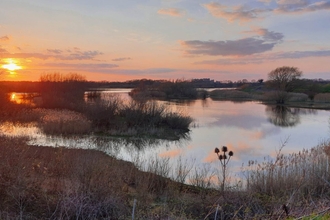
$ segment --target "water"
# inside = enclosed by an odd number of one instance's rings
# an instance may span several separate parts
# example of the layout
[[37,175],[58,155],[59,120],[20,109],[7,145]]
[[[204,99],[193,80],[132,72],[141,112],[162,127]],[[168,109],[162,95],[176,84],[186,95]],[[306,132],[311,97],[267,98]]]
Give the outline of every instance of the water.
[[[187,101],[161,101],[174,110],[190,116],[194,118],[193,126],[187,137],[178,141],[150,140],[128,139],[89,137],[90,136],[68,138],[58,137],[47,137],[32,124],[27,129],[16,126],[8,129],[11,125],[2,125],[1,130],[8,135],[22,136],[27,135],[33,138],[29,144],[44,146],[63,146],[72,148],[97,149],[105,152],[118,158],[138,163],[142,167],[147,164],[150,158],[169,158],[173,171],[179,160],[198,168],[208,166],[211,170],[219,167],[219,162],[214,151],[215,147],[227,146],[234,154],[229,163],[229,169],[233,176],[239,176],[243,164],[247,164],[249,160],[256,160],[261,162],[265,157],[274,157],[283,146],[282,153],[288,153],[297,152],[303,149],[309,149],[330,138],[329,125],[330,112],[325,110],[314,110],[268,106],[255,102],[214,101],[209,98],[205,100]],[[128,100],[127,90],[110,90],[103,93],[116,93]]]

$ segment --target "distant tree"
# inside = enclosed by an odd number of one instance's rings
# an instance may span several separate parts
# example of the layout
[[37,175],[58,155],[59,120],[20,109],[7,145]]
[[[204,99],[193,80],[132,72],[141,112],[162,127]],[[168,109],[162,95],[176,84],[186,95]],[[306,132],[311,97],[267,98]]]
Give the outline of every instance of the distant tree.
[[242,83],[247,83],[250,82],[246,79],[242,79]]
[[258,79],[258,83],[261,83],[259,84],[263,83],[264,80],[262,79]]
[[280,91],[291,92],[295,89],[295,84],[302,75],[302,71],[295,67],[283,66],[271,71],[268,75],[268,86],[272,88]]

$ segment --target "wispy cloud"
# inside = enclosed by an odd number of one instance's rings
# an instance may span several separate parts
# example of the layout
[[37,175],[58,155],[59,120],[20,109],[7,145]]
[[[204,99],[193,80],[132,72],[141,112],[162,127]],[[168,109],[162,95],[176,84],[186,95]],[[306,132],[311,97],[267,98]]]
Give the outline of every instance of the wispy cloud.
[[271,0],[257,0],[260,2],[267,3],[265,4],[269,4],[273,1]]
[[72,69],[76,69],[91,70],[109,69],[115,68],[119,66],[115,64],[105,63],[93,63],[83,64],[77,63],[73,64],[63,63],[45,63],[47,64],[43,64],[40,66],[52,67],[56,67]]
[[269,29],[263,28],[254,28],[253,30],[249,31],[245,31],[242,33],[246,33],[255,35],[263,37],[264,40],[269,41],[273,41],[277,42],[281,41],[284,37],[285,36],[281,33],[276,32],[272,31],[267,30]]
[[131,60],[131,58],[129,57],[120,57],[122,58],[117,58],[111,60],[113,61],[120,61]]
[[240,6],[232,7],[226,6],[215,2],[212,2],[208,4],[204,4],[204,7],[215,17],[226,19],[227,21],[232,22],[237,20],[238,21],[244,22],[261,17],[261,14],[270,10],[266,9],[249,9],[241,5]]
[[165,68],[150,68],[148,69],[127,69],[117,70],[116,73],[118,73],[128,75],[139,75],[143,74],[162,75],[165,73],[170,73],[174,72],[179,71],[179,69]]
[[0,41],[9,41],[10,39],[10,37],[6,35],[7,36],[2,36],[0,37]]
[[62,52],[62,50],[58,49],[47,49],[47,53],[48,52],[56,54],[61,54]]
[[0,53],[3,54],[7,54],[9,52],[5,49],[1,48],[1,45],[0,47]]
[[298,59],[312,57],[330,57],[330,50],[317,50],[313,51],[300,51],[284,52],[272,53],[260,55],[252,55],[247,57],[233,58],[224,59],[208,60],[194,63],[197,64],[202,64],[221,65],[236,65],[241,64],[239,65],[252,64],[257,64],[262,63],[268,61],[284,59]]
[[184,15],[184,11],[181,10],[176,8],[162,8],[164,9],[159,9],[158,12],[158,14],[166,15],[170,16],[179,17]]
[[280,14],[301,13],[306,13],[324,10],[330,10],[330,1],[316,1],[312,2],[308,0],[279,0],[275,1],[274,7],[270,7],[272,0],[259,0],[259,2],[265,3],[264,7],[255,8],[251,9],[245,6],[241,5],[234,6],[232,7],[220,4],[216,2],[213,2],[203,5],[214,17],[223,18],[230,22],[236,21],[243,22],[247,22],[255,19],[262,18],[264,13],[271,12]]
[[275,9],[274,12],[281,13],[302,13],[318,11],[323,10],[330,10],[330,2],[328,1],[319,1],[311,3],[310,1],[306,0],[277,0],[278,8]]
[[188,41],[181,41],[181,46],[184,47],[185,53],[191,55],[196,55],[227,56],[243,56],[261,53],[272,50],[275,45],[281,42],[284,36],[280,33],[269,31],[266,29],[261,29],[257,30],[258,34],[260,35],[256,36],[237,40],[217,41],[202,41],[198,40]]
[[1,52],[3,56],[9,56],[13,58],[34,58],[44,60],[52,59],[59,60],[95,60],[96,57],[103,54],[102,52],[96,51],[79,51],[77,50],[65,53],[63,51],[56,49],[49,49],[48,48],[47,53],[9,53],[8,51],[4,50],[5,51],[0,51]]

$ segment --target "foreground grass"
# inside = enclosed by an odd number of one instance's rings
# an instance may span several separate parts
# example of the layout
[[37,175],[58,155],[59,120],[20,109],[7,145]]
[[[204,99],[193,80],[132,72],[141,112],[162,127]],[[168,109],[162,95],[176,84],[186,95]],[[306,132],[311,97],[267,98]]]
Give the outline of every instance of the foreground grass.
[[[186,186],[180,189],[178,184],[167,178],[159,176],[157,169],[152,172],[146,172],[140,171],[131,163],[115,159],[101,152],[90,150],[76,150],[70,149],[26,146],[23,139],[13,139],[0,137],[0,198],[0,219],[126,219],[131,217],[134,199],[137,203],[135,219],[155,219],[155,215],[164,218],[201,219],[207,211],[216,194],[211,196],[204,193],[203,197],[199,195],[199,190]],[[177,195],[181,189],[180,197]]]
[[[286,156],[279,154],[274,160],[268,159],[261,163],[252,162],[243,170],[247,179],[243,179],[245,187],[228,185],[223,194],[216,185],[209,189],[207,182],[208,176],[203,172],[181,165],[177,167],[175,176],[169,174],[170,165],[167,159],[163,160],[144,161],[144,171],[140,170],[131,163],[118,160],[99,151],[58,148],[27,146],[24,139],[0,137],[0,213],[1,219],[131,219],[134,202],[136,200],[135,219],[307,219],[311,217],[317,219],[324,219],[329,216],[330,180],[329,166],[328,162],[330,145],[326,143],[310,150]],[[186,185],[182,173],[191,172],[187,178],[192,185]],[[284,204],[287,208],[287,214],[283,208]]]

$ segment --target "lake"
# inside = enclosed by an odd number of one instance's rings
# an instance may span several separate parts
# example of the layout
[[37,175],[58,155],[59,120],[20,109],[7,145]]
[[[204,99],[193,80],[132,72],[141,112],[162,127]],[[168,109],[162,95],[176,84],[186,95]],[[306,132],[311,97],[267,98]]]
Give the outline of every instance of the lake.
[[[30,144],[42,146],[64,146],[70,148],[97,149],[121,159],[134,162],[142,169],[147,169],[147,165],[157,158],[161,161],[167,161],[171,167],[171,172],[174,172],[179,160],[197,170],[206,168],[211,173],[219,167],[219,161],[214,151],[215,147],[227,146],[234,154],[229,163],[229,169],[232,176],[240,177],[242,164],[247,164],[250,160],[262,162],[265,158],[269,159],[274,158],[279,150],[283,147],[281,152],[286,154],[314,147],[330,138],[330,130],[329,125],[330,111],[269,106],[264,105],[257,102],[247,102],[215,101],[208,98],[204,100],[186,101],[160,101],[164,104],[169,106],[172,110],[191,116],[194,120],[190,133],[184,138],[178,141],[152,140],[140,140],[136,138],[129,140],[125,140],[118,138],[91,137],[87,136],[66,138],[60,137],[48,137],[32,124],[29,128],[2,124],[1,129],[2,133],[15,136],[28,136],[32,137]],[[104,91],[103,93],[115,93],[126,99],[131,99],[128,95],[129,90],[116,89]]]

